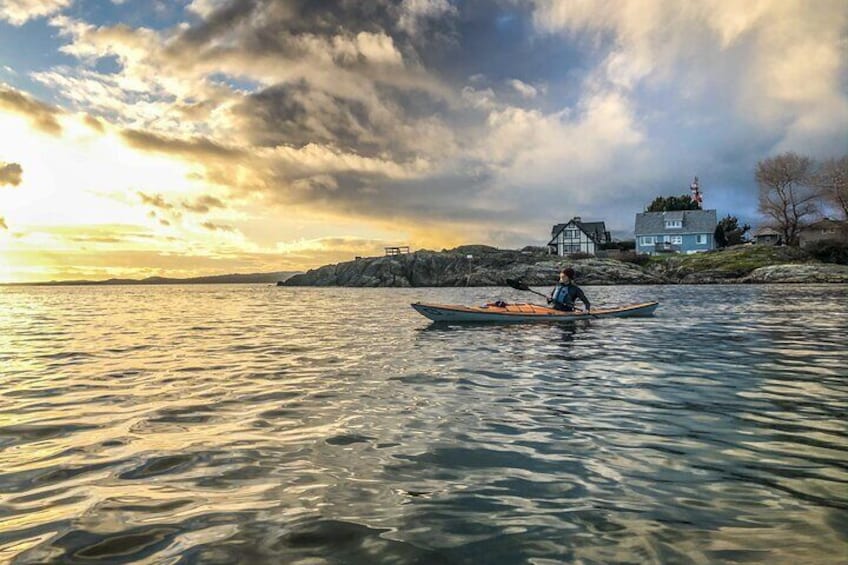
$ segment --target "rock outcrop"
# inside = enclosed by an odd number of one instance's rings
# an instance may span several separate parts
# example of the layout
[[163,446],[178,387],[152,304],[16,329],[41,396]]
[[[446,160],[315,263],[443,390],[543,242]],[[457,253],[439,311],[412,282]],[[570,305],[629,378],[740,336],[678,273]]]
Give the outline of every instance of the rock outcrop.
[[807,264],[788,264],[767,266],[756,269],[742,278],[739,282],[748,283],[848,283],[848,266],[843,265],[806,263]]
[[559,271],[565,265],[573,264],[577,268],[581,284],[654,284],[670,282],[663,277],[630,263],[606,259],[587,259],[574,261],[552,256],[536,250],[499,250],[491,246],[464,246],[443,252],[421,251],[410,254],[362,259],[322,267],[290,278],[283,284],[290,286],[414,287],[427,286],[503,286],[507,279],[520,279],[528,284],[545,285],[557,280]]
[[[563,266],[571,265],[578,271],[578,283],[588,285],[641,284],[697,284],[795,282],[809,283],[826,282],[833,283],[848,282],[848,267],[807,261],[763,266],[762,250],[747,251],[738,249],[694,256],[677,256],[649,262],[646,266],[610,259],[590,258],[577,260],[548,255],[542,249],[503,250],[481,245],[470,245],[440,252],[422,250],[411,254],[361,259],[322,267],[292,277],[282,284],[289,286],[413,287],[432,286],[504,286],[507,279],[519,279],[530,285],[551,285],[557,280],[559,271]],[[795,252],[788,258],[780,251],[779,259],[801,261]]]

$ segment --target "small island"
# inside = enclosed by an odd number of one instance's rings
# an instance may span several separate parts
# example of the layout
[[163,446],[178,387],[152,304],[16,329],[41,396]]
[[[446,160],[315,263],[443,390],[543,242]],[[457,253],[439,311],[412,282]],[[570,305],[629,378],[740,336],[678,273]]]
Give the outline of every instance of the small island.
[[526,247],[520,250],[505,250],[483,245],[467,245],[440,251],[420,250],[412,253],[366,258],[325,266],[292,276],[282,286],[416,287],[503,286],[507,278],[520,279],[529,285],[549,285],[555,282],[560,268],[568,264],[576,269],[580,283],[590,285],[646,284],[792,283],[848,283],[848,265],[822,261],[807,251],[794,247],[745,244],[699,254],[646,256],[626,252],[607,257],[562,257],[550,254],[542,247]]

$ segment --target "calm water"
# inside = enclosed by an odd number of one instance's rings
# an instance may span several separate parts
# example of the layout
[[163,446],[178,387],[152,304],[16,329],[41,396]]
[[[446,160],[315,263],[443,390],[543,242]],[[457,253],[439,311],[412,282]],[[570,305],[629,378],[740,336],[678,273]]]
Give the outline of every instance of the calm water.
[[560,326],[434,326],[407,306],[415,300],[476,304],[496,298],[515,301],[533,296],[509,289],[320,289],[235,286],[0,288],[0,562],[289,563],[844,563],[848,558],[848,288],[841,286],[586,287],[597,305],[657,298],[663,304],[654,319],[596,321]]

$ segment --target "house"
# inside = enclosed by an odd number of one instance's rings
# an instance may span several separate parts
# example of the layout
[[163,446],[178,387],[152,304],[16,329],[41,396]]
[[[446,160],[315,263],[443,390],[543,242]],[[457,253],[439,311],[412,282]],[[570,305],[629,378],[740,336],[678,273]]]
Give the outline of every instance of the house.
[[781,234],[772,228],[767,226],[760,226],[753,234],[754,242],[759,245],[780,245],[783,243]]
[[805,227],[799,231],[799,245],[803,247],[816,241],[825,240],[841,240],[845,241],[848,237],[848,221],[844,221],[834,220],[826,217]]
[[548,244],[549,253],[564,256],[575,253],[584,253],[595,255],[600,245],[611,241],[610,232],[607,232],[604,221],[590,222],[583,222],[580,216],[575,216],[568,223],[554,225],[551,234],[551,239]]
[[643,254],[653,254],[665,252],[690,253],[702,252],[715,249],[714,232],[717,225],[716,210],[686,210],[684,211],[648,212],[636,214],[635,228],[636,252]]

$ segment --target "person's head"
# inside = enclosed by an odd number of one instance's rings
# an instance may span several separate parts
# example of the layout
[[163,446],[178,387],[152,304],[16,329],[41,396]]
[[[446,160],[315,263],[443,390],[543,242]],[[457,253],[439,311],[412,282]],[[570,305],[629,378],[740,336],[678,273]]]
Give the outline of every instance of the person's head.
[[560,272],[560,282],[567,283],[573,281],[575,276],[575,272],[573,268],[567,267],[569,268],[563,268]]

